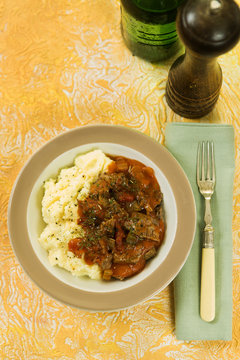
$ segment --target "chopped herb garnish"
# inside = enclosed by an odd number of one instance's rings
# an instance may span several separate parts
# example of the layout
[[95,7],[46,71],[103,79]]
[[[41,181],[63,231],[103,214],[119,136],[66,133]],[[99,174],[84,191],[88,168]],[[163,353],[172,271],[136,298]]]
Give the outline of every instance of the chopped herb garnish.
[[[131,276],[140,271],[138,267],[139,262],[144,260],[145,253],[155,254],[155,249],[160,246],[164,232],[160,225],[162,222],[160,210],[155,208],[161,203],[157,200],[162,198],[161,191],[153,172],[137,161],[128,159],[123,157],[112,157],[115,161],[110,164],[107,171],[102,172],[92,184],[88,195],[83,201],[79,201],[73,206],[78,206],[78,211],[79,217],[78,222],[84,230],[85,234],[84,238],[74,238],[69,241],[68,248],[75,256],[80,257],[84,256],[85,261],[89,264],[98,264],[103,272],[103,278],[110,280],[112,276],[122,280],[126,277]],[[118,264],[124,264],[126,272],[122,273]],[[73,236],[75,232],[70,232]]]

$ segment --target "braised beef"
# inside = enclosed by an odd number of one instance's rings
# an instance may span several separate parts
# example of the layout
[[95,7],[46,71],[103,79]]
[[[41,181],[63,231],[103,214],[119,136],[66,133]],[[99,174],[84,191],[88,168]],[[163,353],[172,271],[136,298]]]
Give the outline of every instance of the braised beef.
[[107,172],[100,175],[96,181],[92,184],[88,195],[86,199],[78,202],[78,212],[79,216],[78,223],[82,226],[85,231],[85,237],[80,239],[73,239],[69,241],[68,247],[76,256],[81,257],[83,256],[87,264],[98,264],[102,270],[102,276],[105,281],[114,278],[121,280],[134,275],[141,271],[145,266],[147,260],[155,256],[164,236],[165,228],[163,206],[163,197],[158,183],[152,169],[137,161],[121,157],[110,157],[114,160],[110,165]]

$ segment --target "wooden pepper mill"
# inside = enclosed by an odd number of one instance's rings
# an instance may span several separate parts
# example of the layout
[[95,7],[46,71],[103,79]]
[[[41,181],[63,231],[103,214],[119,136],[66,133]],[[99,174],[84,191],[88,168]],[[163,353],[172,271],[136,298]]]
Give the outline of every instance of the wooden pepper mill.
[[228,51],[236,45],[240,36],[240,11],[238,5],[232,0],[187,0],[179,10],[177,17],[177,30],[179,36],[186,48],[186,52],[175,61],[169,72],[166,90],[166,97],[168,105],[178,114],[184,117],[192,119],[202,117],[211,111],[218,99],[222,83],[222,72],[220,66],[217,61],[217,56]]

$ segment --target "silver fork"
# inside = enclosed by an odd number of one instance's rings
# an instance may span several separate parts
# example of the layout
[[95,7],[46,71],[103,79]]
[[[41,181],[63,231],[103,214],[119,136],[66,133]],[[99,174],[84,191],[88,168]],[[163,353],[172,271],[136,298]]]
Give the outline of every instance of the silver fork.
[[201,284],[200,307],[200,315],[202,319],[208,322],[213,320],[215,317],[215,262],[214,239],[214,230],[212,224],[212,218],[210,202],[212,195],[213,195],[216,181],[215,174],[214,145],[208,141],[199,144],[197,158],[197,182],[200,193],[202,194],[205,200],[205,212],[204,219],[205,223],[204,234],[204,238],[202,246]]

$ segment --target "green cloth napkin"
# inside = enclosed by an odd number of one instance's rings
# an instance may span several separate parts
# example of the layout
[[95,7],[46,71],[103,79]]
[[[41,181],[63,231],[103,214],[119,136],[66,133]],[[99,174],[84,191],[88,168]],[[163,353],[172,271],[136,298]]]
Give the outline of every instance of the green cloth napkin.
[[[234,162],[234,128],[230,125],[190,123],[169,123],[166,127],[166,146],[183,168],[191,184],[196,203],[197,218],[195,239],[190,254],[182,269],[174,281],[176,336],[178,340],[231,340],[232,336],[232,218],[233,196]],[[212,198],[211,204],[213,219],[215,246],[216,304],[216,318],[211,322],[207,323],[200,318],[200,281],[202,232],[204,227],[204,198],[200,195],[196,182],[196,164],[198,141],[213,140],[215,151],[216,181],[215,193]]]

